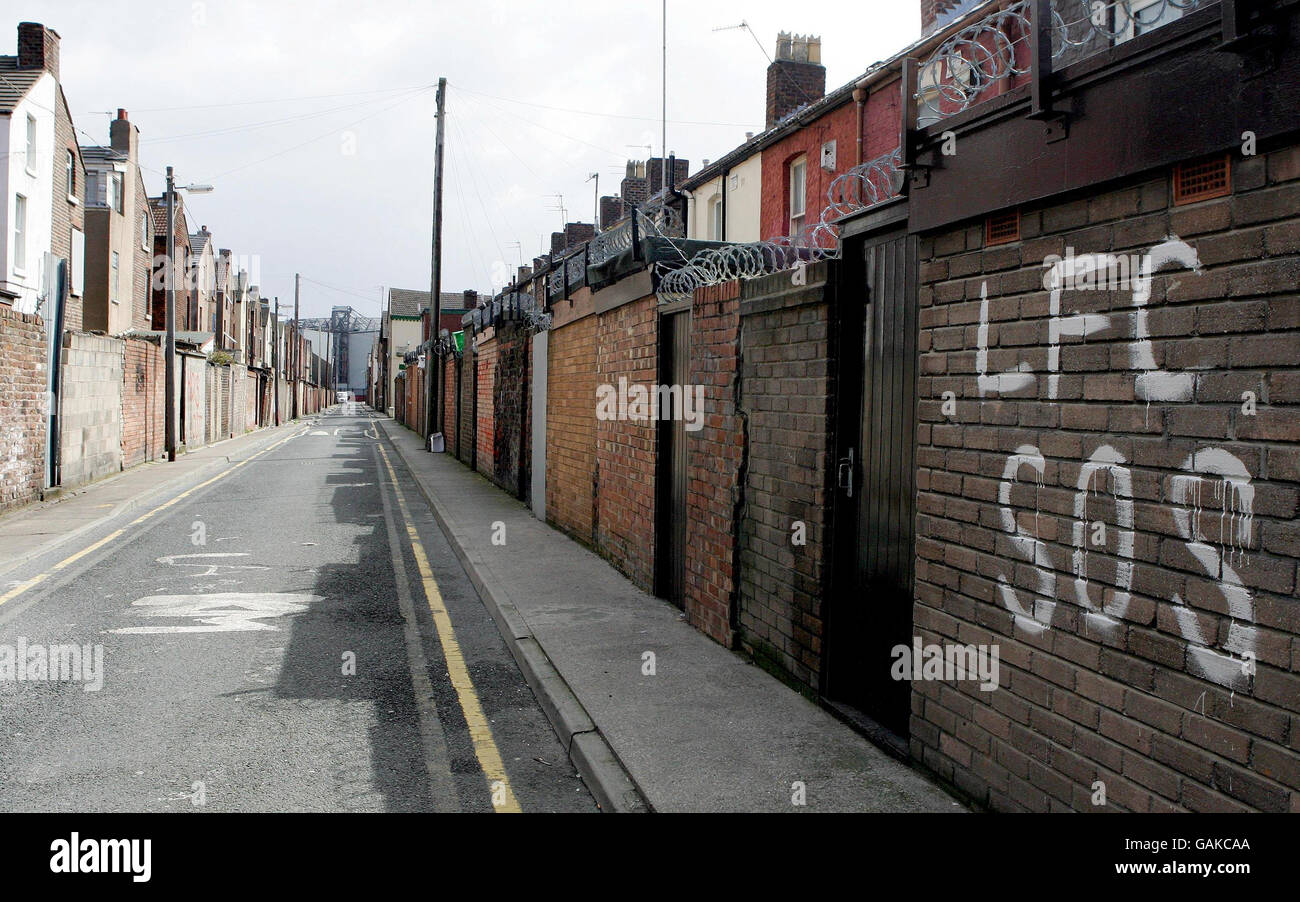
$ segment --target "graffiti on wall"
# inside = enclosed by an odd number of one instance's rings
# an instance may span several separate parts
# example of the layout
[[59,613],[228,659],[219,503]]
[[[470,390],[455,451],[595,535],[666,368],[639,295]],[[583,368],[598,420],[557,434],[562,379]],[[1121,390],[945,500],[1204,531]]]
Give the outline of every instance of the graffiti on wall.
[[[1128,618],[1132,604],[1136,545],[1134,477],[1130,461],[1111,444],[1098,444],[1082,462],[1073,498],[1068,565],[1058,567],[1053,551],[1054,531],[1044,525],[1039,502],[1049,462],[1037,445],[1021,444],[1005,461],[998,488],[999,523],[1014,554],[1031,572],[1017,576],[1018,566],[1003,566],[997,576],[999,595],[1019,628],[1038,635],[1053,627],[1059,595],[1058,578],[1073,574],[1072,597],[1082,610],[1081,633],[1112,638]],[[1232,689],[1248,687],[1256,650],[1254,598],[1238,574],[1252,542],[1254,495],[1250,472],[1241,460],[1222,447],[1204,447],[1187,456],[1168,481],[1166,493],[1178,539],[1216,587],[1230,625],[1225,633],[1211,629],[1177,592],[1169,595],[1174,629],[1186,644],[1188,672]],[[1112,289],[1121,260],[1107,253],[1048,259],[1044,281],[1049,297],[1046,369],[1038,372],[1025,360],[1011,370],[989,374],[989,302],[986,282],[982,288],[976,352],[977,388],[980,398],[1024,391],[1045,378],[1047,399],[1057,400],[1060,386],[1060,345],[1062,338],[1127,329],[1129,367],[1137,373],[1134,389],[1136,402],[1188,403],[1194,399],[1195,373],[1166,371],[1157,366],[1146,315],[1154,273],[1175,266],[1199,275],[1202,266],[1194,249],[1173,235],[1144,255],[1123,281],[1131,290],[1131,311],[1062,313],[1062,301],[1067,289],[1077,289],[1086,274],[1108,276],[1102,285]],[[1033,509],[1012,503],[1016,486],[1027,486],[1034,496]],[[1096,541],[1099,535],[1113,534],[1113,541]]]

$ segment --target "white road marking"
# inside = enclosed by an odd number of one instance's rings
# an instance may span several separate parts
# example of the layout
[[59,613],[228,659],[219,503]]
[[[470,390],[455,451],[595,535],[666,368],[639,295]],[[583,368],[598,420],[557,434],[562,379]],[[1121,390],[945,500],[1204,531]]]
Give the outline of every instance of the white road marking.
[[158,595],[141,598],[133,603],[141,616],[153,618],[188,618],[199,622],[194,624],[129,627],[114,629],[108,632],[123,634],[152,634],[251,631],[276,631],[280,627],[260,621],[301,613],[313,603],[322,600],[321,596],[304,593],[217,593],[201,595]]

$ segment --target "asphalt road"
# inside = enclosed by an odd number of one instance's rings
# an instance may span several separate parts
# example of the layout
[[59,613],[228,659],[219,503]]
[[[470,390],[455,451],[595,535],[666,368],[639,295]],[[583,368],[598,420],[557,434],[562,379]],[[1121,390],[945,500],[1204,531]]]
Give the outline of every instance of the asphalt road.
[[[577,775],[472,586],[418,493],[362,408],[327,410],[260,455],[250,450],[232,458],[231,472],[149,511],[135,511],[4,576],[0,596],[41,573],[42,581],[0,605],[0,811],[596,811],[595,803]],[[102,647],[102,687],[92,692],[96,668],[80,668],[80,680],[39,679],[33,648],[55,646]],[[6,645],[14,674],[4,678]],[[27,678],[17,679],[21,649]]]

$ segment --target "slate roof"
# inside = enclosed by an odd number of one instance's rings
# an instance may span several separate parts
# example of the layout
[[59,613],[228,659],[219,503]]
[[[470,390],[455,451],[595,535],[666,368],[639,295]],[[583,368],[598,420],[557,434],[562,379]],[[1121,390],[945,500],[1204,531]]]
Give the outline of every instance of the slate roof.
[[0,56],[0,112],[11,112],[46,71],[43,69],[29,68],[19,69],[16,56]]
[[[430,305],[430,292],[424,291],[394,288],[389,288],[389,315],[396,316],[418,317],[421,311]],[[445,292],[441,293],[442,313],[462,312],[466,309],[464,305],[464,295],[459,292]]]

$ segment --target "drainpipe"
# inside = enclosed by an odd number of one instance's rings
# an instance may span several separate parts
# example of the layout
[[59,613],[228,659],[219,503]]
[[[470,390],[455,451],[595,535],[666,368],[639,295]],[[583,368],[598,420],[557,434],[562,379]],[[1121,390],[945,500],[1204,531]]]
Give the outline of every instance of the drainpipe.
[[727,190],[730,173],[730,167],[723,170],[721,182],[721,208],[720,212],[721,226],[721,233],[720,240],[727,241],[727,217],[728,195]]
[[867,93],[865,88],[860,84],[854,87],[852,94],[856,107],[856,144],[855,167],[863,164],[863,135],[865,112],[865,105]]

